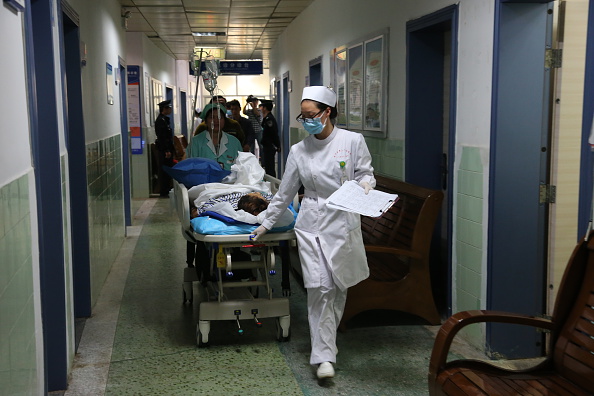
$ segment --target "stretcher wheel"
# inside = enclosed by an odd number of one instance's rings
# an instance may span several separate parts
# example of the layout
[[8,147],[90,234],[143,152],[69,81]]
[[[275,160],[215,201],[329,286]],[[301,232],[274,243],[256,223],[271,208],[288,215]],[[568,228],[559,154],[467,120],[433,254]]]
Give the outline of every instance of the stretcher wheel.
[[197,328],[196,333],[197,344],[199,348],[204,348],[209,346],[209,344],[208,342],[204,342],[203,339],[201,332]]
[[277,341],[282,342],[288,342],[290,339],[290,328],[287,327],[284,331],[281,325],[281,318],[276,318],[275,322],[276,324],[276,337]]
[[184,282],[182,286],[183,296],[183,303],[189,302],[191,304],[193,301],[193,291],[192,282]]

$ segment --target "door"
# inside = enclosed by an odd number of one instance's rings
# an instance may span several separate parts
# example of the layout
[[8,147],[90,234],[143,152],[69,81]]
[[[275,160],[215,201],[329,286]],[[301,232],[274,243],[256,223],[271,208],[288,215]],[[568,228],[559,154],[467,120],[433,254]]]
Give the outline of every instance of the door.
[[[282,86],[282,118],[280,126],[281,126],[279,133],[280,133],[280,139],[282,148],[281,151],[282,162],[279,167],[282,172],[286,163],[288,157],[290,146],[290,132],[289,124],[290,126],[289,117],[290,112],[289,93],[289,74],[288,72],[283,75]],[[282,175],[282,173],[277,174]]]
[[450,170],[453,166],[455,147],[455,120],[457,53],[457,24],[458,6],[451,6],[434,13],[407,23],[407,92],[405,164],[405,181],[436,190],[443,190],[444,196],[441,213],[433,237],[431,257],[431,275],[434,298],[439,311],[447,317],[451,312],[451,257],[450,246],[452,246],[452,184],[453,176]]
[[38,222],[40,294],[43,329],[44,361],[46,393],[67,388],[68,363],[66,286],[65,281],[64,217],[62,203],[61,159],[59,141],[60,131],[56,103],[57,91],[56,76],[58,72],[53,61],[56,49],[53,39],[54,13],[53,2],[41,0],[32,0],[25,12],[28,75],[31,113],[31,139],[33,163],[35,167],[35,175]]
[[[487,276],[487,308],[537,316],[545,312],[547,221],[548,203],[540,201],[541,187],[549,183],[549,157],[551,89],[550,69],[545,65],[545,51],[552,46],[553,3],[546,3],[497,1],[495,13],[496,17],[490,171],[489,180],[489,216]],[[487,347],[493,354],[513,358],[540,356],[544,347],[544,335],[531,328],[491,323],[487,328]]]
[[128,123],[127,90],[127,74],[126,67],[122,59],[120,57],[118,66],[119,80],[120,115],[121,135],[122,161],[123,193],[125,226],[131,226],[131,198],[130,165],[130,156],[131,152],[130,147],[130,137]]

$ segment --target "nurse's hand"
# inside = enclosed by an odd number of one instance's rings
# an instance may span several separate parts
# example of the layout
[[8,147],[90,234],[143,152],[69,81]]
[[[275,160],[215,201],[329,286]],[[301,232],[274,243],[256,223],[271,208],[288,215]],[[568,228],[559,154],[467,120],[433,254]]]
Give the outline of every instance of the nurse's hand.
[[368,194],[370,190],[372,190],[373,189],[369,183],[364,181],[360,181],[362,182],[359,182],[359,185],[365,189],[365,194]]
[[257,241],[259,237],[263,236],[268,230],[268,229],[261,225],[255,229],[252,233],[251,240],[256,241]]

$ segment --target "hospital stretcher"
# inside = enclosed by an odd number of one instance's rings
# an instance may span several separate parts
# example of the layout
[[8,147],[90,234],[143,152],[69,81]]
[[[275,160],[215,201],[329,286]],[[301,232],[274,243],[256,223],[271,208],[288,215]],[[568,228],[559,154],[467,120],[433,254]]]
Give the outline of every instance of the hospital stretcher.
[[[197,282],[199,293],[199,322],[196,329],[196,339],[199,347],[207,346],[209,341],[210,322],[218,320],[233,320],[237,322],[239,334],[243,334],[240,321],[246,319],[255,320],[257,327],[261,326],[260,318],[275,318],[277,341],[288,341],[290,334],[290,317],[288,295],[290,294],[289,273],[290,266],[288,248],[288,243],[296,239],[293,229],[283,232],[269,232],[255,242],[251,241],[250,234],[220,235],[201,234],[194,231],[190,222],[190,203],[186,187],[174,180],[174,194],[176,210],[181,223],[182,234],[186,240],[195,244],[198,240],[205,243],[209,251],[210,263],[207,263],[206,276],[198,274],[202,272],[191,266],[184,268],[183,297],[184,303],[193,301],[193,282]],[[282,246],[281,252],[283,297],[273,297],[273,292],[269,277],[275,274],[275,257],[274,248]],[[259,260],[233,262],[231,251],[237,248],[246,248],[259,252]],[[249,270],[253,276],[247,279],[237,280],[229,280],[233,272]],[[272,193],[277,191],[280,180],[265,175],[265,181],[270,181]],[[264,289],[265,295],[260,298],[260,288]]]

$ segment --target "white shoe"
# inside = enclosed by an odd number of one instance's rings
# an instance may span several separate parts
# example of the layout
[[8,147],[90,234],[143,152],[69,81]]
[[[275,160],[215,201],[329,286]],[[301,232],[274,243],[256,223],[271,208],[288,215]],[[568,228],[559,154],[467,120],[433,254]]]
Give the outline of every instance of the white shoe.
[[319,365],[319,366],[317,370],[317,376],[319,379],[328,378],[333,378],[335,374],[335,372],[333,366],[331,362],[324,362]]

